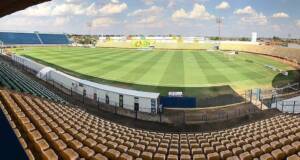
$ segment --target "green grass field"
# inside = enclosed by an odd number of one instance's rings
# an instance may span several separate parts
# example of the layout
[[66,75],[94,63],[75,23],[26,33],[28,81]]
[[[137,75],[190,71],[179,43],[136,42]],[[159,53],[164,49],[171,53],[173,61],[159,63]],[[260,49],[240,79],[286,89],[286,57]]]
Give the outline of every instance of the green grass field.
[[[81,48],[59,47],[33,47],[35,48],[16,49],[17,54],[25,56],[50,66],[81,78],[92,80],[92,81],[140,90],[155,91],[164,94],[171,90],[184,90],[186,95],[203,97],[218,94],[226,91],[215,87],[221,86],[240,91],[245,89],[261,87],[265,88],[272,87],[273,80],[279,73],[271,70],[263,66],[266,64],[274,66],[283,70],[293,70],[293,68],[276,60],[263,56],[246,53],[241,53],[237,55],[229,55],[222,52],[212,52],[196,50],[157,50],[145,51],[133,49],[97,48]],[[293,79],[296,75],[292,73],[287,77],[282,76],[280,80],[288,81]],[[203,88],[206,88],[204,92]]]

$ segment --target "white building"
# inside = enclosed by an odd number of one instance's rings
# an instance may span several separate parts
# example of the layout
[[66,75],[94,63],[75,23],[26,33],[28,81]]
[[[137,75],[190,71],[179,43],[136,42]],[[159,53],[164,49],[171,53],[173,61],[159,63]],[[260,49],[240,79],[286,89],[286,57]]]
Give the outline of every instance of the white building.
[[251,42],[256,43],[257,41],[257,32],[252,32]]

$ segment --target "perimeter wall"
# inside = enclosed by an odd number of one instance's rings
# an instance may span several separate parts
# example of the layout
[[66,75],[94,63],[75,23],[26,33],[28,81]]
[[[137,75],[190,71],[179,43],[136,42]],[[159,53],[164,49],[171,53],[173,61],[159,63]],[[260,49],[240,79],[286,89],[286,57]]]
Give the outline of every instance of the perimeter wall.
[[[213,47],[219,43],[220,43],[220,50],[225,50],[239,51],[255,53],[268,55],[279,58],[285,59],[295,63],[300,64],[300,49],[294,48],[290,48],[277,46],[273,46],[259,45],[259,43],[244,42],[234,41],[224,41],[220,42],[214,41],[200,41],[198,42],[189,43],[179,42],[166,43],[164,42],[156,42],[152,45],[157,49],[191,49],[191,50],[195,49],[206,50],[213,49]],[[131,41],[119,41],[113,42],[115,41],[101,42],[99,41],[97,44],[98,47],[117,48],[141,48],[134,45],[133,45]]]
[[247,52],[262,54],[263,54],[279,58],[282,58],[298,64],[300,64],[300,49],[283,47],[273,46],[260,45],[252,44],[247,44],[229,43],[221,43],[220,48],[222,50],[231,50]]
[[[172,42],[168,43],[164,42],[154,43],[150,45],[153,46],[157,49],[202,49],[200,50],[212,49],[214,45],[215,44],[210,42],[206,42],[202,41],[204,42],[192,43],[183,43]],[[118,41],[116,42],[110,41],[108,42],[99,42],[97,43],[97,47],[112,48],[140,48],[142,47],[138,47],[130,41]]]

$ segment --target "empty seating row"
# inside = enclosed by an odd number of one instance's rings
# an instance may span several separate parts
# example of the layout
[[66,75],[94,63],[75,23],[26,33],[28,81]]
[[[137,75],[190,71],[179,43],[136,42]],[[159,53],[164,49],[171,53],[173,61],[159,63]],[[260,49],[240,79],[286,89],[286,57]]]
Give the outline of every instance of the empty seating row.
[[267,55],[284,58],[298,63],[299,65],[300,61],[300,49],[296,48],[292,48],[284,47],[263,45],[249,44],[241,44],[235,43],[237,44],[231,43],[222,43],[220,47],[222,51],[223,50],[232,50],[245,52],[256,53]]
[[31,33],[24,33],[6,32],[0,32],[0,41],[4,43],[6,45],[30,45],[47,44],[51,45],[54,44],[59,45],[63,45],[70,44],[70,42],[66,35],[62,34],[49,34]]
[[4,32],[0,32],[0,41],[1,41],[5,44],[36,44],[40,44],[40,41],[36,35],[37,34],[29,33],[20,33]]
[[3,86],[8,88],[14,90],[34,95],[53,100],[53,101],[64,102],[64,100],[43,86],[35,81],[26,76],[22,73],[14,69],[6,63],[0,62],[0,86]]
[[129,159],[160,160],[178,160],[176,159],[186,160],[193,159],[198,160],[239,159],[243,160],[260,159],[266,160],[273,159],[287,159],[291,160],[300,158],[300,115],[281,114],[271,118],[229,129],[212,132],[202,133],[161,133],[131,128],[105,120],[90,114],[78,108],[70,107],[66,105],[58,104],[44,99],[34,98],[2,90],[0,90],[0,95],[3,106],[1,108],[11,122],[13,128],[17,128],[22,135],[17,137],[22,137],[20,141],[31,159],[37,158],[50,159],[112,159],[131,160]]
[[70,43],[67,37],[65,36],[67,35],[61,34],[39,34],[39,36],[41,40],[42,44],[68,44]]

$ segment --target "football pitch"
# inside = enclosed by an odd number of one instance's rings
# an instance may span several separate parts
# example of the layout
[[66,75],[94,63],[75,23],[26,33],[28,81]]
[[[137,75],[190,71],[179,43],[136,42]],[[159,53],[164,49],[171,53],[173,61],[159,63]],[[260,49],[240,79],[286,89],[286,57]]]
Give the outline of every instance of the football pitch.
[[30,47],[22,49],[16,49],[17,54],[30,58],[41,63],[55,68],[77,77],[101,83],[139,90],[159,92],[164,95],[169,91],[183,91],[185,95],[198,97],[199,96],[205,97],[227,92],[224,88],[228,88],[236,91],[240,91],[252,88],[271,88],[274,83],[274,78],[277,77],[280,81],[285,83],[294,79],[297,75],[293,72],[286,77],[281,75],[277,72],[265,67],[265,65],[270,65],[282,70],[295,70],[290,66],[265,56],[247,53],[240,53],[237,55],[231,55],[218,51],[184,50],[148,50],[105,48],[83,48],[61,47]]

